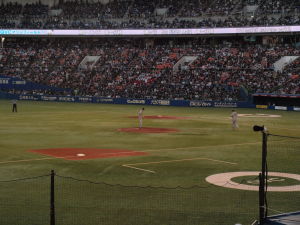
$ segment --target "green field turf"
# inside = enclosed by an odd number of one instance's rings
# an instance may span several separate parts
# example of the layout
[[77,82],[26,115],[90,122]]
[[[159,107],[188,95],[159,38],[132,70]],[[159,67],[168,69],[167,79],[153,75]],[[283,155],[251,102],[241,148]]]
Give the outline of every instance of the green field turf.
[[[204,180],[207,176],[218,173],[245,171],[259,171],[261,166],[261,134],[252,131],[252,125],[265,125],[271,133],[289,136],[300,136],[300,113],[254,109],[237,109],[238,114],[277,114],[280,118],[239,117],[239,130],[231,130],[230,108],[198,108],[146,106],[144,115],[158,115],[190,117],[190,119],[178,120],[144,119],[144,127],[177,128],[181,132],[165,134],[147,134],[118,132],[118,128],[138,127],[138,120],[127,117],[136,115],[141,106],[127,105],[85,104],[18,101],[18,113],[12,113],[10,101],[2,100],[0,104],[0,180],[3,181],[47,175],[53,170],[57,173],[56,182],[56,219],[58,225],[92,225],[96,224],[113,225],[226,225],[238,223],[249,224],[258,217],[258,193],[254,191],[245,191],[210,185]],[[50,176],[20,181],[0,182],[0,225],[49,224],[49,196]],[[269,141],[269,171],[300,174],[300,140],[271,137]],[[42,155],[27,150],[50,148],[80,148],[121,149],[141,151],[149,154],[141,156],[102,158],[86,160],[69,160]],[[269,193],[269,207],[275,211],[270,214],[300,210],[300,192]],[[299,185],[300,182],[288,180],[288,184]],[[97,184],[72,179],[93,181]],[[134,168],[122,166],[129,165]]]

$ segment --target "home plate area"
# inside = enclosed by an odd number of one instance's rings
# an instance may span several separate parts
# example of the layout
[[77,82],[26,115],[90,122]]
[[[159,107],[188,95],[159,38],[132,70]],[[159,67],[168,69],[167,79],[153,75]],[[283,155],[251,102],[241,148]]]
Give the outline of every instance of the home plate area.
[[148,153],[129,150],[119,149],[104,149],[84,148],[56,148],[52,149],[44,149],[30,150],[30,152],[34,152],[37,153],[58,158],[62,158],[68,160],[83,160],[90,159],[103,158],[120,157],[139,156],[144,155],[148,155],[146,154]]

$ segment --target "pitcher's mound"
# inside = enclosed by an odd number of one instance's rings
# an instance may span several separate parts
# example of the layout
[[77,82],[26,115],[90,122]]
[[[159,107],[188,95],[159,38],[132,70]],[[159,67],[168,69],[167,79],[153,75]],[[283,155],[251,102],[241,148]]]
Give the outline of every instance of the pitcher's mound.
[[168,128],[156,128],[148,127],[144,127],[142,128],[119,128],[118,131],[124,132],[141,133],[172,133],[180,131],[178,129]]

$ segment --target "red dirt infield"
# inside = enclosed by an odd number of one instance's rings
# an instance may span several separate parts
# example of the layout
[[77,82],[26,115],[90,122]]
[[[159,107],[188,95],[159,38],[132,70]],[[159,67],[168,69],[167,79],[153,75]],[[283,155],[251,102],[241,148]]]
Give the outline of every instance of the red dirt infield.
[[138,128],[134,127],[132,128],[119,128],[118,131],[124,132],[141,133],[172,133],[180,131],[178,129],[168,128],[156,128],[148,127]]
[[[192,119],[189,117],[180,117],[172,116],[156,115],[148,115],[150,116],[145,116],[142,118],[147,119],[170,119],[177,120]],[[136,116],[128,116],[128,118],[137,118],[135,119],[139,118]]]
[[68,160],[81,160],[92,159],[101,158],[120,157],[139,156],[143,155],[147,155],[147,153],[143,152],[139,152],[130,150],[118,149],[104,149],[84,148],[57,148],[53,149],[44,149],[30,150],[28,151],[33,152],[58,158],[62,158]]

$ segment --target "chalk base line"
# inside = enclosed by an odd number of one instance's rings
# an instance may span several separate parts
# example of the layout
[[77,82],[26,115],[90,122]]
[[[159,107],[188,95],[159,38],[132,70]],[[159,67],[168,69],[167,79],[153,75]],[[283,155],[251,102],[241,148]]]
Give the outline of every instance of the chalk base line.
[[156,173],[155,171],[143,169],[135,166],[139,165],[143,165],[158,164],[170,163],[177,162],[189,161],[202,160],[206,160],[221,163],[233,165],[237,165],[237,163],[225,161],[213,159],[208,158],[204,158],[200,157],[202,158],[193,158],[183,159],[173,160],[159,161],[147,162],[131,164],[125,164],[121,166],[126,167],[138,170],[152,173]]

